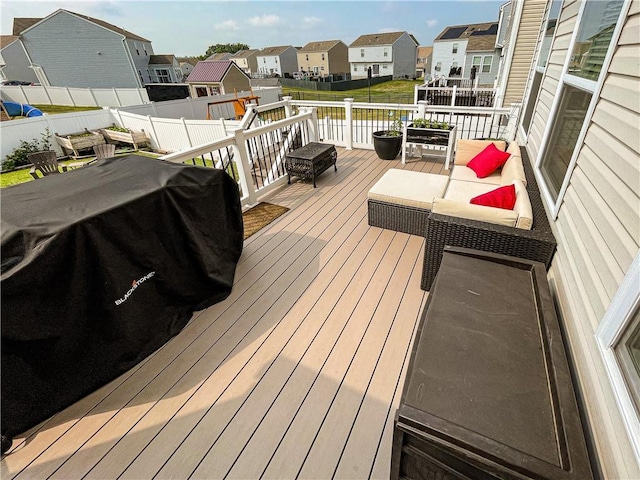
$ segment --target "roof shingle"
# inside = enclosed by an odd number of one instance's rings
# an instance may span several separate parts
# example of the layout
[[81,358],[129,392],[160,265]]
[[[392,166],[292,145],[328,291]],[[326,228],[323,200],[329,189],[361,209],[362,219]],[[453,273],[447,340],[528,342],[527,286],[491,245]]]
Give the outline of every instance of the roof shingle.
[[211,61],[205,60],[197,63],[189,75],[186,80],[188,83],[199,82],[221,82],[231,65],[235,65],[231,60],[216,61]]
[[310,42],[300,49],[299,48],[298,53],[313,52],[327,52],[338,44],[343,42],[339,40],[329,40],[327,41],[320,41]]

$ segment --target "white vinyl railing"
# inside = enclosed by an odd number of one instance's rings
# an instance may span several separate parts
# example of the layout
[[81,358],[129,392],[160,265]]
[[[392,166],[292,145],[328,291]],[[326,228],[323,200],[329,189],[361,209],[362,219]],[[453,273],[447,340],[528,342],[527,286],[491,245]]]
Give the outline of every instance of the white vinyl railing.
[[2,148],[11,143],[11,138],[24,138],[25,132],[36,138],[48,127],[52,132],[69,133],[106,127],[113,123],[134,130],[147,132],[153,149],[169,152],[161,158],[166,161],[191,163],[224,170],[238,181],[243,205],[256,204],[259,197],[282,185],[287,179],[284,165],[287,152],[313,141],[319,141],[347,148],[373,149],[372,132],[388,129],[399,119],[405,126],[415,118],[425,118],[456,125],[456,138],[503,138],[512,141],[515,137],[515,125],[519,110],[519,103],[509,108],[454,107],[433,107],[422,101],[415,105],[362,103],[347,99],[343,102],[320,102],[292,101],[289,96],[282,101],[250,108],[242,121],[208,120],[191,120],[145,116],[113,109],[30,118],[14,122],[3,122],[2,131],[3,137]]

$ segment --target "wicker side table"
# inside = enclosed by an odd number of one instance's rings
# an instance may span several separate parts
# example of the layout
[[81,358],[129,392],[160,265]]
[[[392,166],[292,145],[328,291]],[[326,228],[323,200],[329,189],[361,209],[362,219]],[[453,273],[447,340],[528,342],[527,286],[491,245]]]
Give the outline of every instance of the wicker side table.
[[300,178],[313,180],[314,189],[316,186],[316,177],[333,165],[336,172],[337,170],[336,162],[337,158],[337,152],[333,145],[313,142],[290,152],[286,155],[285,166],[288,176],[288,183],[290,183],[292,175]]

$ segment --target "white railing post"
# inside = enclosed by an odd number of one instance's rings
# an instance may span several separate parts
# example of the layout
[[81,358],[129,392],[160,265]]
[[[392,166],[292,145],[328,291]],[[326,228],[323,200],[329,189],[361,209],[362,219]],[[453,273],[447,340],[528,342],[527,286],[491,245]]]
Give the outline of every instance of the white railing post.
[[418,101],[418,94],[419,86],[417,83],[414,87],[414,104],[420,103]]
[[424,100],[422,100],[417,102],[418,106],[418,118],[425,118],[426,116],[426,112],[427,102]]
[[311,117],[308,121],[309,126],[309,130],[310,142],[316,142],[320,141],[318,133],[319,132],[318,125],[318,111],[317,107],[311,107]]
[[290,96],[284,96],[283,99],[285,112],[285,116],[288,118],[292,116],[293,116],[293,111],[291,103],[292,97]]
[[246,138],[244,130],[239,128],[239,129],[234,130],[235,144],[238,152],[239,162],[236,162],[236,166],[238,171],[239,180],[242,192],[248,196],[248,204],[253,205],[257,203],[257,197],[253,182],[249,183],[248,179],[248,175],[250,175],[251,168],[249,164],[249,155]]
[[352,140],[353,132],[353,120],[352,109],[354,100],[355,99],[351,98],[344,99],[345,103],[345,129],[344,134],[346,146],[346,150],[353,150],[353,138]]
[[456,97],[457,93],[457,89],[456,85],[453,85],[452,90],[452,95],[451,106],[455,106]]

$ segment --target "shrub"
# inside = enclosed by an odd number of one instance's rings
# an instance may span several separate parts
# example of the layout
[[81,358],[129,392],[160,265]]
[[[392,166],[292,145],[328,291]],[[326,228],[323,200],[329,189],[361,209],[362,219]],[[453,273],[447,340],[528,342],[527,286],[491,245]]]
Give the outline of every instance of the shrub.
[[19,166],[27,165],[30,163],[27,156],[32,153],[36,153],[42,151],[50,150],[51,146],[50,142],[51,136],[49,128],[46,128],[42,134],[40,140],[34,138],[31,142],[21,140],[18,148],[14,149],[12,153],[7,156],[1,166],[1,171],[6,171]]

